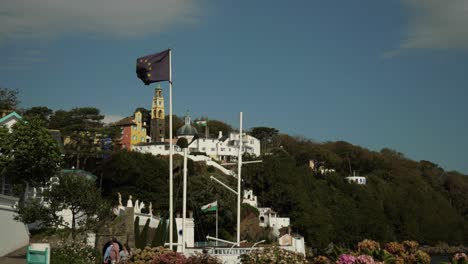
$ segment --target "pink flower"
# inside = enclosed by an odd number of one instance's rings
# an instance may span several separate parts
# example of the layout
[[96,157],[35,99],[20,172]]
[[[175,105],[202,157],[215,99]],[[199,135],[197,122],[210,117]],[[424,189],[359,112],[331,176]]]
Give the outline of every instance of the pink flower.
[[374,259],[370,256],[366,255],[361,255],[357,257],[355,263],[358,264],[375,264],[375,263]]
[[354,264],[356,260],[356,259],[353,255],[347,254],[341,254],[336,262],[338,264]]

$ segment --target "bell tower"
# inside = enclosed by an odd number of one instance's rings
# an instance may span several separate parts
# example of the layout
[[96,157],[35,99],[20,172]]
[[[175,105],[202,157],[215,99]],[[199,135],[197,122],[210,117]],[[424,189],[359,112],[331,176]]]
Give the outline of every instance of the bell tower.
[[155,89],[155,93],[153,97],[151,113],[151,130],[150,134],[152,142],[159,142],[164,139],[165,127],[165,120],[164,103],[164,99],[162,94],[162,90],[159,85]]

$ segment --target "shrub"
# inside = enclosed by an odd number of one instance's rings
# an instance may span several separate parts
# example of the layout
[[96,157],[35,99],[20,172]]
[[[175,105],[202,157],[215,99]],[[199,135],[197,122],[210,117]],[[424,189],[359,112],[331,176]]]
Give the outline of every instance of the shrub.
[[362,253],[369,254],[374,252],[378,250],[380,250],[380,245],[378,242],[371,240],[366,239],[358,243],[358,251]]
[[405,252],[405,247],[401,244],[397,242],[390,242],[385,245],[385,250],[386,250],[391,254],[396,255],[400,255]]
[[62,241],[57,244],[59,245],[51,250],[51,263],[58,264],[92,264],[96,263],[96,259],[97,253],[94,248],[87,245],[83,242],[67,241],[69,242]]
[[464,253],[456,253],[450,260],[451,263],[454,264],[468,264],[468,256]]
[[153,258],[152,264],[185,264],[187,261],[186,257],[180,253],[179,253],[171,251],[170,252],[166,252],[162,254],[158,255]]
[[410,241],[406,240],[408,241],[403,241],[403,243],[402,243],[405,248],[406,251],[408,252],[415,253],[419,246],[419,243],[415,241]]
[[313,264],[332,264],[332,261],[328,258],[324,256],[316,256],[318,257],[314,257],[312,261]]
[[133,253],[132,257],[131,258],[131,262],[135,263],[136,264],[143,264],[152,263],[152,262],[155,257],[172,251],[167,248],[161,247],[157,247],[149,248],[151,247],[146,247],[142,250],[140,249],[136,249]]
[[241,263],[248,264],[257,264],[284,263],[296,263],[298,264],[307,263],[305,257],[301,254],[296,253],[289,251],[276,247],[264,247],[266,248],[254,250],[248,254],[241,255]]
[[196,254],[189,257],[186,262],[188,264],[221,264],[222,262],[217,258],[216,257],[205,254],[200,253],[196,253]]

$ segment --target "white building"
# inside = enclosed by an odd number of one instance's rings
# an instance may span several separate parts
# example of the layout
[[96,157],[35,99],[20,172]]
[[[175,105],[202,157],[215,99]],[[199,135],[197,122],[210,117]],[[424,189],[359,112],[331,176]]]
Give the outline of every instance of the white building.
[[278,217],[277,213],[270,208],[258,208],[259,212],[259,221],[260,221],[259,225],[262,227],[268,227],[272,228],[273,233],[277,236],[279,236],[280,232],[279,230],[284,227],[289,227],[290,225],[290,219],[287,217]]
[[[192,141],[188,147],[190,153],[205,153],[207,156],[220,161],[233,161],[237,159],[239,148],[239,132],[233,132],[225,136],[224,137],[220,131],[218,138],[199,138]],[[169,144],[166,142],[156,142],[154,143],[133,145],[131,150],[143,153],[150,153],[154,155],[169,155]],[[243,143],[242,152],[255,156],[260,156],[260,140],[249,135],[243,135]],[[174,153],[183,155],[183,151],[178,146],[174,145]]]
[[295,252],[301,253],[305,256],[306,256],[305,251],[305,244],[304,237],[298,234],[286,234],[282,236],[281,236],[278,241],[281,248]]
[[7,128],[11,134],[11,129],[13,125],[20,121],[22,118],[20,115],[15,112],[12,112],[0,118],[0,126],[3,126]]
[[281,228],[290,226],[290,218],[286,217],[279,217],[275,211],[270,208],[266,208],[258,207],[257,196],[254,195],[252,190],[244,190],[243,198],[243,202],[252,206],[256,208],[259,212],[259,225],[262,227],[268,227],[272,228],[273,234],[278,237],[280,233],[279,231]]
[[253,207],[258,208],[257,198],[258,197],[253,194],[253,190],[244,190],[244,194],[243,203],[248,204]]
[[350,183],[355,183],[361,185],[366,185],[367,181],[365,177],[359,176],[349,176],[344,178]]

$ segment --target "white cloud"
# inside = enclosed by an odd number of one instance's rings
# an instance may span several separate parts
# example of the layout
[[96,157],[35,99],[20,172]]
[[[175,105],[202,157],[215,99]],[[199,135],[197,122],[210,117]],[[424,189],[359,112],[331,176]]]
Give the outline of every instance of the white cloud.
[[131,37],[159,33],[166,30],[171,26],[179,24],[189,24],[197,21],[201,9],[191,0],[0,0],[0,39],[6,39],[22,37],[33,37],[46,38],[59,36],[63,34],[84,33],[90,33],[98,36],[103,35],[118,37]]
[[118,115],[109,115],[105,114],[103,121],[103,123],[107,124],[115,122],[120,120],[124,118],[125,118],[125,117]]
[[409,25],[408,24],[407,38],[402,42],[397,50],[389,51],[383,55],[387,57],[396,55],[404,50],[411,49],[445,49],[468,50],[468,0],[402,0],[404,6],[409,8],[410,12]]

